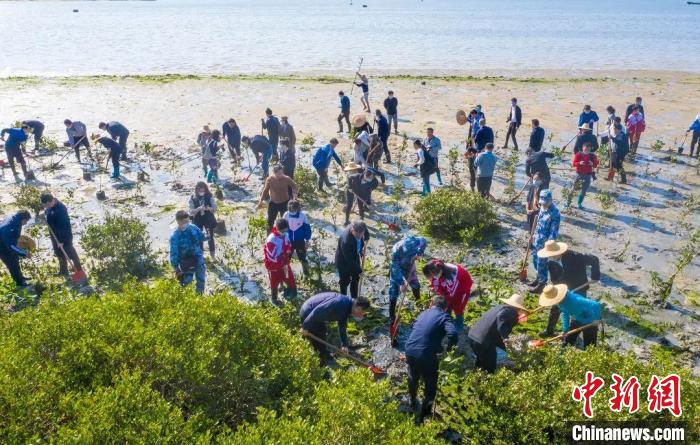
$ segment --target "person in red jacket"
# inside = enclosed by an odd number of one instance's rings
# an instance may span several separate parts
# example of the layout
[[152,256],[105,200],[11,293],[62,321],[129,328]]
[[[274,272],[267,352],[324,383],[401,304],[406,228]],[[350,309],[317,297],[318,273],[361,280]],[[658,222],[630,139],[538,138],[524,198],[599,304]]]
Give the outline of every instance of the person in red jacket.
[[290,265],[293,249],[287,233],[289,229],[288,220],[281,218],[276,220],[275,224],[267,238],[264,248],[264,265],[268,272],[270,282],[272,302],[279,305],[278,296],[278,289],[280,284],[284,283],[286,286],[284,293],[285,298],[295,298],[297,293],[295,280],[293,271]]
[[460,265],[450,264],[437,259],[433,259],[424,266],[422,270],[424,275],[429,281],[432,289],[439,295],[444,297],[450,311],[454,312],[455,316],[455,320],[454,324],[458,331],[462,331],[464,324],[464,314],[470,295],[473,280],[467,269]]
[[595,170],[599,163],[597,156],[591,152],[592,145],[589,143],[585,143],[581,152],[576,153],[572,159],[572,164],[577,174],[575,181],[575,188],[580,185],[581,189],[578,198],[578,208],[583,209],[582,203],[588,190],[590,187],[592,179],[595,179]]
[[631,154],[636,154],[637,149],[641,135],[645,130],[645,118],[638,105],[632,109],[632,113],[628,117],[626,123],[626,127],[629,138],[630,150]]

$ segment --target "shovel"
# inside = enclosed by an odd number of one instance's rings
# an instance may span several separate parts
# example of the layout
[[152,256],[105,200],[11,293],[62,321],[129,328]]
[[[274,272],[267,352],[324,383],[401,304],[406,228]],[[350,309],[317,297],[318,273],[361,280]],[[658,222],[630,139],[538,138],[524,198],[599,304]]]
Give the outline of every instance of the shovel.
[[[523,323],[527,322],[529,317],[543,310],[549,306],[540,306],[535,309],[525,314],[518,317],[518,323]],[[595,283],[592,281],[587,281],[587,282],[570,291],[574,293],[589,285]]]
[[519,278],[521,282],[526,282],[527,278],[527,271],[528,259],[530,252],[532,236],[537,225],[538,219],[538,214],[534,219],[532,227],[529,234],[528,243],[524,259],[523,260],[523,264],[519,272]]
[[517,194],[509,201],[507,205],[510,205],[514,203],[521,195],[525,189],[530,183],[532,180],[532,178],[530,177]]
[[396,337],[400,321],[400,316],[401,310],[403,306],[407,292],[407,287],[402,293],[401,299],[398,304],[396,310],[396,316],[394,322],[390,326],[389,331],[392,342]]
[[684,145],[687,139],[688,135],[688,133],[686,132],[682,143],[677,149],[677,153],[680,154],[682,154],[684,150]]
[[52,237],[59,247],[64,257],[70,265],[74,272],[70,274],[71,281],[75,284],[79,284],[87,282],[87,276],[84,270],[77,270],[74,263],[68,256],[63,246],[59,242],[52,229],[48,227],[49,232]]
[[535,349],[543,346],[546,344],[565,337],[569,335],[577,333],[589,328],[596,326],[601,323],[601,319],[596,321],[577,328],[573,329],[569,331],[553,337],[546,339],[542,339],[532,340],[528,342],[528,346],[533,349]]
[[350,359],[363,366],[370,370],[375,376],[384,376],[388,374],[383,370],[377,366],[363,360],[350,353],[344,353],[341,349],[334,345],[306,331],[303,335],[326,346],[335,352],[345,357]]
[[571,140],[567,142],[562,149],[561,154],[563,154],[566,149],[570,144],[578,135],[577,133]]

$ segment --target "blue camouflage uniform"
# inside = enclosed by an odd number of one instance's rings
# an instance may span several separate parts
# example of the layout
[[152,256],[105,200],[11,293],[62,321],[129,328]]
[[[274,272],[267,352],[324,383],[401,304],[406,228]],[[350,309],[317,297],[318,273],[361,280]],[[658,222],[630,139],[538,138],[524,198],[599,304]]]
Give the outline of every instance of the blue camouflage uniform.
[[419,291],[420,285],[416,271],[414,257],[423,255],[427,245],[427,241],[425,238],[412,235],[407,235],[392,247],[392,252],[390,274],[390,287],[389,291],[390,307],[390,317],[393,321],[395,317],[395,308],[399,293],[400,288],[405,280],[413,290],[414,295]]
[[[561,220],[561,216],[557,207],[552,203],[548,209],[541,207],[538,214],[537,224],[533,234],[531,247],[532,263],[536,271],[539,284],[543,284],[547,283],[548,276],[547,259],[538,257],[537,252],[544,247],[546,241],[557,239]],[[541,199],[545,192],[549,193],[549,190],[543,190],[540,195]],[[551,192],[549,195],[551,200]]]
[[[183,274],[180,281],[183,286],[186,286],[196,278],[196,292],[203,293],[205,286],[205,278],[206,270],[205,266],[202,246],[204,240],[204,236],[201,230],[193,224],[188,224],[183,230],[177,229],[174,231],[170,239],[170,264],[175,270],[180,269]],[[193,268],[185,270],[182,266],[184,257],[196,257],[196,264]]]

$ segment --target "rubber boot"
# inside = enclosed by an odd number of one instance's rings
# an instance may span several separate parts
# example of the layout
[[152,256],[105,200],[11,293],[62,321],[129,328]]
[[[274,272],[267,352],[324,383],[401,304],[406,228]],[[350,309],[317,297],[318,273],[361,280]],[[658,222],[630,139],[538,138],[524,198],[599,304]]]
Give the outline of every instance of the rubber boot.
[[390,298],[389,313],[390,321],[390,325],[392,325],[393,324],[396,317],[396,310],[397,300],[391,299]]
[[583,194],[579,194],[578,196],[577,207],[578,209],[583,210],[584,208],[582,204],[584,199],[584,195]]
[[273,288],[272,290],[271,288],[271,302],[275,305],[279,306],[280,304],[280,302],[278,298],[278,290],[277,288]]
[[211,183],[212,181],[213,174],[213,170],[210,170],[207,175],[207,179],[206,177],[207,183]]
[[310,276],[310,269],[308,261],[302,261],[301,263],[304,276]]
[[416,289],[411,288],[415,303],[416,301],[417,303],[420,299],[420,288],[414,288]]
[[426,403],[425,399],[422,404],[421,411],[417,422],[419,425],[423,423],[426,418],[428,418],[432,417],[433,401],[427,401]]
[[113,169],[112,179],[118,179],[120,176],[120,167],[118,166],[114,166]]
[[625,168],[621,168],[620,171],[620,183],[625,184],[627,183],[627,179],[625,170],[623,169]]
[[436,169],[436,176],[438,180],[439,185],[443,185],[443,183],[441,177],[441,173],[439,169]]
[[283,295],[285,299],[289,300],[293,300],[296,298],[297,294],[297,289],[295,288],[285,288],[283,292]]

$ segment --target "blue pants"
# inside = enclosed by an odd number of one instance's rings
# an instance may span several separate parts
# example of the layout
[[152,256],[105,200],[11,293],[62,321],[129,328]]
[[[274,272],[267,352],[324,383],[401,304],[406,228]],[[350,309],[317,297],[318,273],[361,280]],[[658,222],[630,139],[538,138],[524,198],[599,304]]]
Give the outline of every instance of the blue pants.
[[[406,269],[402,269],[406,281],[411,289],[420,289],[420,284],[414,263],[411,268],[407,270]],[[395,280],[390,275],[390,279],[389,300],[395,302],[399,298],[400,288],[404,281]]]
[[263,153],[262,164],[262,168],[264,177],[267,177],[269,174],[269,162],[273,152],[273,147],[271,146]]
[[205,284],[206,268],[203,262],[192,270],[184,273],[182,277],[180,282],[182,286],[186,286],[192,282],[196,277],[196,292],[200,294],[204,292]]
[[431,189],[430,188],[430,175],[422,177],[423,183],[423,191],[422,193],[424,196],[430,193]]
[[546,258],[538,258],[537,251],[543,247],[538,247],[533,245],[531,248],[532,262],[534,268],[537,274],[537,278],[540,283],[547,283],[548,277],[548,269],[547,265],[548,261]]
[[113,167],[113,171],[112,178],[119,178],[120,174],[120,152],[110,151],[110,155]]

